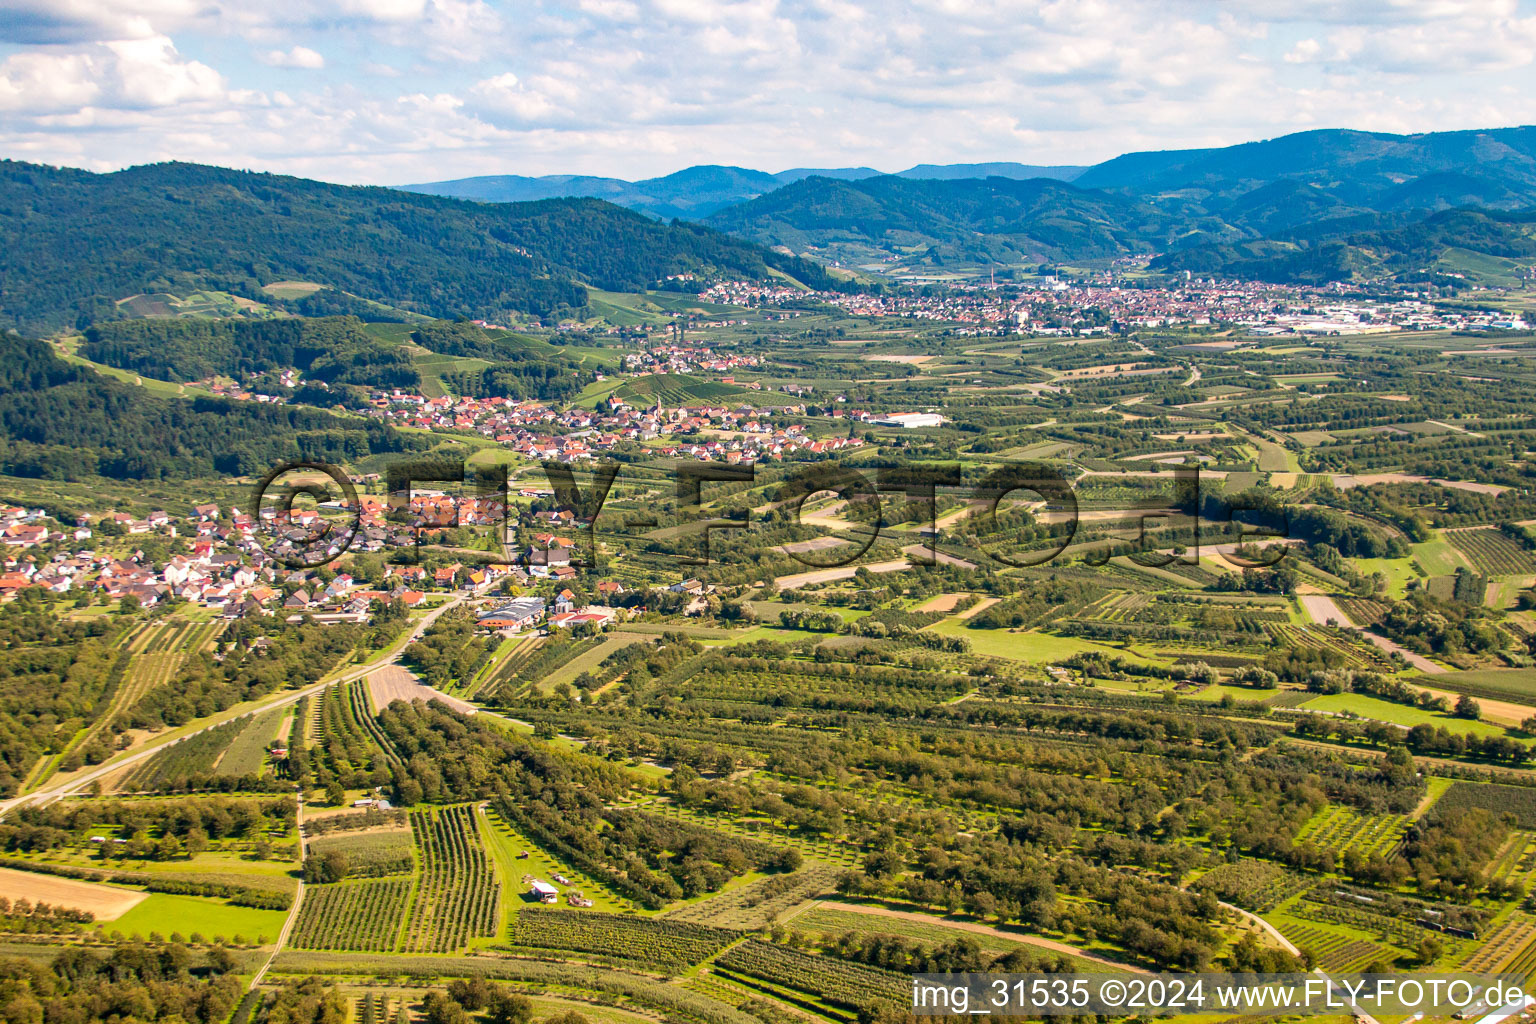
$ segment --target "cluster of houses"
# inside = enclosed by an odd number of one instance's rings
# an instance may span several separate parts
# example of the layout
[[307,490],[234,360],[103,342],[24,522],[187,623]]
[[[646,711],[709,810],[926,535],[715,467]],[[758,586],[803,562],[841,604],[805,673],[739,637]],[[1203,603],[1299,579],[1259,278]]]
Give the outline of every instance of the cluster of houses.
[[[964,325],[957,333],[990,333],[1002,330],[1034,336],[1090,335],[1140,329],[1198,326],[1225,323],[1248,328],[1258,335],[1315,335],[1372,333],[1390,330],[1454,330],[1525,329],[1525,321],[1502,312],[1437,305],[1412,292],[1365,300],[1339,295],[1338,285],[1320,287],[1226,280],[1204,280],[1190,276],[1170,287],[1125,286],[1123,271],[1146,265],[1147,256],[1117,260],[1114,268],[1068,282],[1054,278],[953,285],[936,294],[894,292],[866,295],[819,292],[814,297],[855,316],[925,319]],[[807,293],[772,284],[739,281],[716,284],[700,296],[706,301],[763,307],[806,301]]]
[[[738,463],[782,459],[803,451],[819,453],[831,442],[814,440],[800,424],[776,426],[771,419],[806,415],[804,402],[765,406],[704,404],[667,409],[659,403],[640,409],[616,398],[602,411],[574,408],[557,411],[540,402],[519,402],[503,398],[444,397],[430,398],[396,390],[377,394],[363,414],[398,425],[441,431],[477,432],[530,459],[571,463],[594,459],[627,443],[650,443],[669,437],[679,438],[676,444],[651,445],[649,451],[660,457],[682,457]],[[720,432],[721,437],[690,442],[681,439],[708,432]],[[810,388],[791,384],[785,389],[797,395],[809,394]]]
[[[627,372],[641,374],[710,372],[729,373],[739,369],[757,368],[761,364],[757,356],[731,353],[716,353],[709,346],[659,345],[653,344],[636,353],[629,353],[624,357],[622,365]],[[737,385],[745,387],[751,386],[745,383]]]

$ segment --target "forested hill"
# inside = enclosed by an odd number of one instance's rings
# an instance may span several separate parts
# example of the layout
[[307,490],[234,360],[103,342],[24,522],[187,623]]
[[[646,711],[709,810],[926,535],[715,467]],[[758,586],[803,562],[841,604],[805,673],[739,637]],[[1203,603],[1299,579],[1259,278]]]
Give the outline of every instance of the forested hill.
[[265,283],[300,279],[429,316],[495,318],[515,310],[543,315],[586,303],[585,282],[604,289],[633,291],[686,272],[761,279],[780,271],[815,287],[833,286],[821,267],[696,225],[668,225],[596,199],[565,199],[490,205],[381,188],[348,187],[297,178],[178,163],[148,165],[106,175],[4,160],[0,165],[0,324],[40,331],[80,325],[117,315],[114,301],[137,293],[212,287],[255,298]]
[[810,244],[863,244],[880,248],[930,246],[937,255],[1002,261],[1108,257],[1163,247],[1174,219],[1146,203],[1043,178],[1020,180],[998,177],[951,180],[912,180],[891,175],[852,181],[813,176],[712,216],[706,223],[760,242],[798,249]]
[[1344,222],[1331,229],[1326,223],[1291,230],[1251,242],[1204,245],[1160,256],[1151,265],[1154,270],[1291,283],[1303,283],[1392,278],[1402,282],[1450,282],[1452,273],[1464,278],[1475,267],[1486,273],[1501,267],[1528,266],[1536,256],[1536,211],[1512,212],[1460,209],[1418,217],[1382,217],[1365,224]]
[[372,453],[416,450],[426,446],[423,440],[372,421],[344,421],[328,413],[293,405],[265,405],[202,397],[188,401],[155,397],[141,390],[60,360],[44,343],[0,331],[0,474],[55,479],[81,479],[95,474],[125,479],[184,479],[223,474],[256,474],[282,461],[305,457],[334,462],[364,457]]
[[1502,207],[1528,206],[1536,202],[1536,126],[1403,135],[1332,129],[1303,132],[1272,139],[1216,149],[1130,153],[1086,169],[1074,182],[1082,187],[1121,190],[1132,195],[1148,196],[1184,190],[1198,196],[1234,196],[1262,184],[1288,180],[1306,185],[1336,201],[1382,211],[1412,209],[1432,210],[1467,205]]

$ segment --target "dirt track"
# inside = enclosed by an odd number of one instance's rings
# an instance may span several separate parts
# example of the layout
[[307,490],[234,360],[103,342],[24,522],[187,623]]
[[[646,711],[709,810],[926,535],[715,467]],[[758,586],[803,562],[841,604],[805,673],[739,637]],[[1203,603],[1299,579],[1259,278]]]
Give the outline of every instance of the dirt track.
[[1444,674],[1448,669],[1408,650],[1395,642],[1357,625],[1343,612],[1330,596],[1323,594],[1300,594],[1299,599],[1305,609],[1316,623],[1325,624],[1331,619],[1340,627],[1356,630],[1368,641],[1386,653],[1400,653],[1410,665],[1428,674]]
[[1062,942],[994,927],[971,921],[963,921],[889,908],[827,900],[817,904],[829,909],[935,925],[1027,944],[1092,961],[1118,970],[1144,974],[1152,973],[1142,968],[1108,959]]

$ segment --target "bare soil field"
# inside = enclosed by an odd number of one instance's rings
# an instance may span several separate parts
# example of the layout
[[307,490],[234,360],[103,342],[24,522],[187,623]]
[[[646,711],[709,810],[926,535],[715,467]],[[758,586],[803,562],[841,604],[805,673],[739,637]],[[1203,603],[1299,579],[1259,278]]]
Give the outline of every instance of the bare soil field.
[[960,620],[965,620],[998,603],[1002,599],[998,597],[988,597],[982,599],[976,604],[958,614],[957,618]]
[[114,920],[148,897],[147,893],[37,873],[0,868],[0,895],[13,901],[22,899],[91,912],[98,921]]
[[965,592],[959,592],[936,595],[914,609],[917,612],[951,612],[961,600],[970,595]]
[[397,665],[388,665],[370,674],[367,678],[370,695],[375,707],[382,708],[395,700],[413,701],[418,700],[429,701],[435,699],[464,714],[475,714],[479,710],[467,702],[446,695],[420,682],[409,670]]
[[779,590],[791,589],[811,584],[823,583],[852,578],[860,567],[875,573],[893,572],[911,568],[911,563],[905,559],[856,566],[846,566],[777,577],[774,582]]

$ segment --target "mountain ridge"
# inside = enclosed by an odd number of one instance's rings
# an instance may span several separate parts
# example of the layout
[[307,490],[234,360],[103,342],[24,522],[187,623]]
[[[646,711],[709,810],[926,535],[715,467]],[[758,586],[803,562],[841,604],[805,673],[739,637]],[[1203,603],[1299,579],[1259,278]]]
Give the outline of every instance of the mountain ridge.
[[520,204],[485,204],[374,187],[335,185],[306,179],[181,163],[144,165],[106,174],[0,160],[0,325],[52,330],[116,317],[115,301],[137,293],[213,288],[266,302],[263,285],[282,280],[314,281],[326,287],[303,301],[324,306],[327,312],[354,312],[343,300],[354,296],[430,316],[496,318],[513,313],[547,316],[586,305],[586,285],[617,291],[654,287],[677,275],[717,273],[761,279],[782,274],[818,287],[836,287],[822,267],[695,224],[665,224],[598,199],[552,199]]

